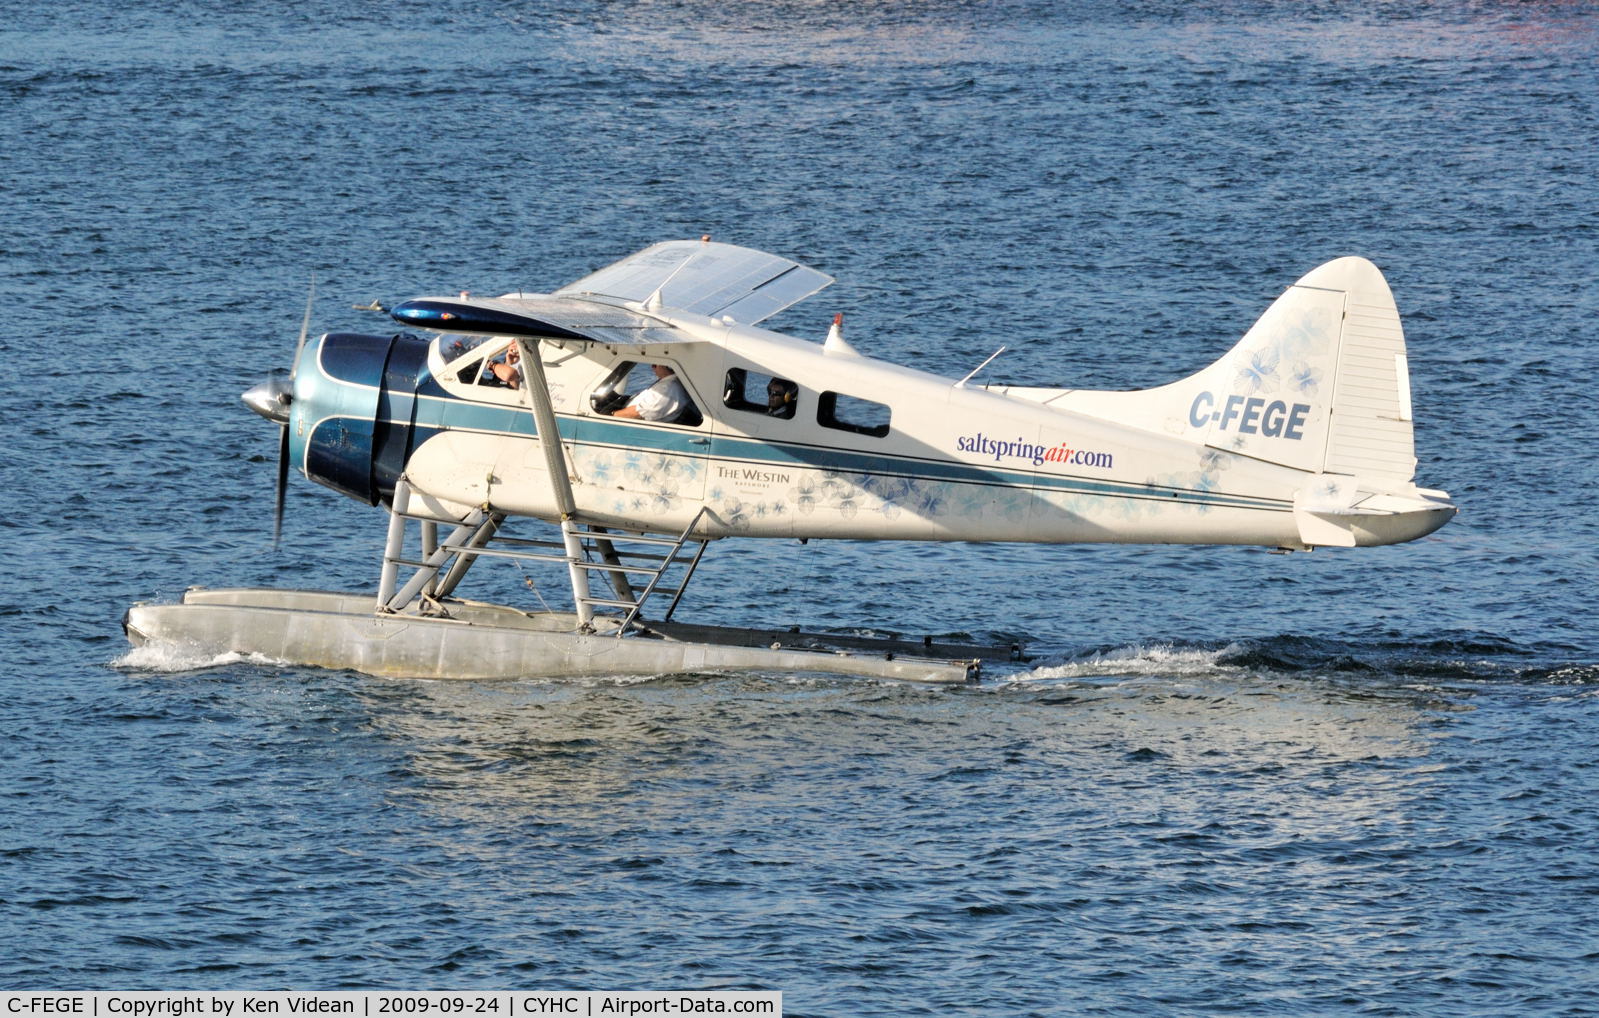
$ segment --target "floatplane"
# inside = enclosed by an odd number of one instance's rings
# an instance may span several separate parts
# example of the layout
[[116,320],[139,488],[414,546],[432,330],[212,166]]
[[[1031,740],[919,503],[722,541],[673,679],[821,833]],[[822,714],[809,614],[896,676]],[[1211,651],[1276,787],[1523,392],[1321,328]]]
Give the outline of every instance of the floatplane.
[[[1416,487],[1409,375],[1400,318],[1381,271],[1358,256],[1329,261],[1288,288],[1226,356],[1187,378],[1147,390],[1111,391],[984,384],[976,379],[993,357],[957,381],[866,357],[846,341],[838,317],[820,343],[763,330],[758,324],[824,288],[833,278],[787,258],[705,239],[659,243],[550,293],[427,297],[375,309],[416,332],[328,333],[308,344],[309,303],[292,368],[245,393],[245,403],[281,427],[277,491],[279,527],[288,469],[389,514],[376,592],[193,588],[176,604],[135,604],[124,623],[132,642],[173,641],[200,652],[254,654],[289,663],[431,678],[622,675],[756,669],[869,675],[921,681],[973,681],[983,660],[1016,656],[1016,649],[675,623],[672,618],[708,545],[729,538],[1062,543],[1089,542],[1255,545],[1284,550],[1385,545],[1430,535],[1456,513],[1445,492]],[[571,586],[573,611],[534,610],[462,599],[455,592],[474,564],[488,557],[547,563]],[[544,521],[543,538],[513,537],[505,524],[516,517]]]

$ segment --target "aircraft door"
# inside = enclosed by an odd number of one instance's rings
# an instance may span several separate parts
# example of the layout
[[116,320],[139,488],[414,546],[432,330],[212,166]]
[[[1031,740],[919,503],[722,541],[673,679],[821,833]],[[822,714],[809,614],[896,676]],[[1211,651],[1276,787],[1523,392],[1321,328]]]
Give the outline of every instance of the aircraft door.
[[578,500],[597,513],[622,517],[665,530],[684,528],[703,505],[711,428],[702,409],[705,405],[691,378],[676,362],[654,357],[638,356],[615,362],[585,396],[572,450],[574,472],[585,493]]

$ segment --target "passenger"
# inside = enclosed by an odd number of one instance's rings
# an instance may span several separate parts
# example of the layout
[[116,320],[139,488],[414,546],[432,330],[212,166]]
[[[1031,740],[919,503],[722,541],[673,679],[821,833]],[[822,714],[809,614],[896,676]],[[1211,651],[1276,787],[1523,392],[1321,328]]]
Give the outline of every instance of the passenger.
[[489,368],[495,378],[502,384],[512,389],[519,389],[522,381],[522,370],[519,362],[520,352],[518,344],[513,343],[508,349],[503,360],[497,358],[490,362]]
[[767,384],[767,415],[788,419],[794,417],[797,388],[794,382],[774,378]]
[[631,398],[626,405],[613,412],[612,417],[671,423],[676,421],[692,404],[684,388],[669,366],[655,363],[652,368],[657,380],[652,386],[641,391]]

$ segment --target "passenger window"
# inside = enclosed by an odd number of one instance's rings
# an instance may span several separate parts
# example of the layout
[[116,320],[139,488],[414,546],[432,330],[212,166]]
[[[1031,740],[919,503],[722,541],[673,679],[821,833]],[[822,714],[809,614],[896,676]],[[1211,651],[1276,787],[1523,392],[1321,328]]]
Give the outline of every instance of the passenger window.
[[798,386],[792,381],[740,368],[735,368],[728,371],[724,388],[724,404],[731,409],[771,416],[786,420],[795,417],[798,401]]
[[821,394],[818,399],[818,423],[825,427],[877,437],[888,435],[891,412],[887,405],[834,392],[828,391]]

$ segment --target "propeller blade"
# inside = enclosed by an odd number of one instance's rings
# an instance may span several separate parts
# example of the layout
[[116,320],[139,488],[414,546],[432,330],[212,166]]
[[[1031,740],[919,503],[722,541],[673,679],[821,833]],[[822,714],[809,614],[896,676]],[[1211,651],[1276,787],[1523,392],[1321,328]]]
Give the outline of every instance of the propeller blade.
[[274,548],[278,547],[280,543],[290,459],[290,435],[288,426],[285,424],[280,427],[280,437],[275,497],[274,538]]
[[275,490],[273,543],[275,548],[280,547],[290,461],[290,406],[293,400],[293,384],[299,359],[308,337],[316,290],[316,280],[314,272],[311,277],[306,306],[293,360],[286,379],[281,372],[273,372],[267,379],[244,394],[243,400],[253,411],[280,424],[280,432]]
[[291,361],[290,376],[292,381],[296,370],[299,358],[307,339],[315,296],[316,284],[314,272],[311,277],[307,303],[293,361]]

